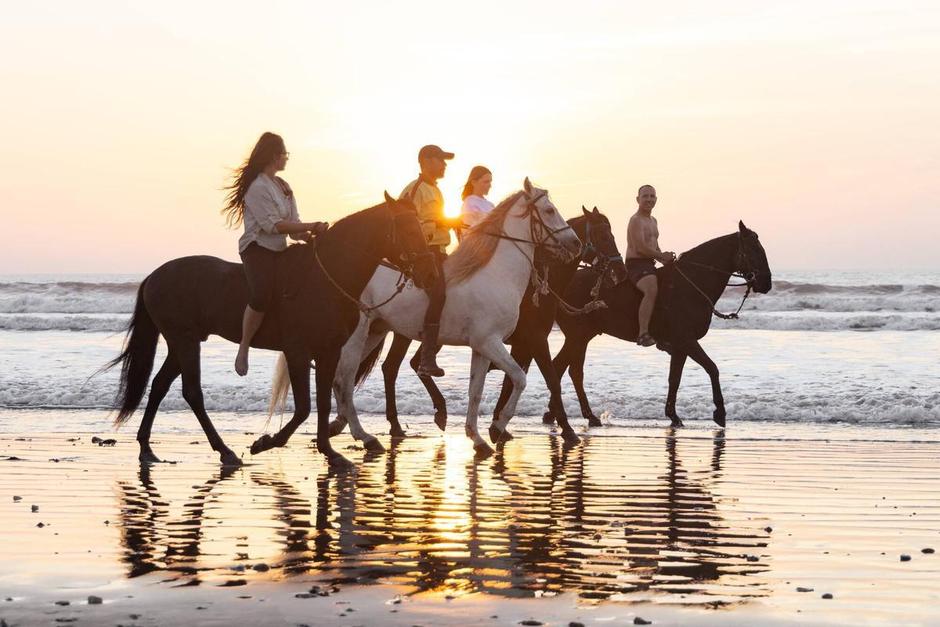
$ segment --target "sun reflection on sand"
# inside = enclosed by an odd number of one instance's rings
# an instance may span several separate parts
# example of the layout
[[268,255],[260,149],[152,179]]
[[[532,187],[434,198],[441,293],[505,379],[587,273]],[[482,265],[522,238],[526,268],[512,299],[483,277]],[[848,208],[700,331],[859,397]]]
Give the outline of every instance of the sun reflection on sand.
[[394,442],[386,455],[370,458],[353,474],[335,474],[322,467],[312,449],[271,463],[232,471],[210,470],[203,484],[192,484],[178,467],[141,468],[135,479],[118,481],[124,555],[129,578],[163,570],[178,585],[242,585],[247,579],[310,576],[326,585],[381,583],[404,585],[414,594],[453,597],[476,593],[518,597],[575,592],[586,602],[674,595],[687,603],[732,603],[768,593],[760,574],[767,569],[760,556],[769,539],[759,523],[726,522],[709,486],[720,477],[725,440],[717,434],[706,451],[704,441],[694,439],[680,446],[675,437],[664,438],[664,450],[625,439],[588,439],[570,448],[553,436],[526,439],[526,447],[510,442],[489,460],[476,460],[468,439],[453,433],[440,439],[418,438]]

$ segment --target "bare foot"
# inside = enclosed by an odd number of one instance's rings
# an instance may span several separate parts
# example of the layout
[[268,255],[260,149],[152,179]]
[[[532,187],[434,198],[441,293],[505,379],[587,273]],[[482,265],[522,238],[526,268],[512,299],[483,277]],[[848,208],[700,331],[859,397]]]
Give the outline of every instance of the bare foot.
[[236,372],[239,376],[246,376],[248,372],[248,355],[247,351],[239,350],[235,361],[234,368]]

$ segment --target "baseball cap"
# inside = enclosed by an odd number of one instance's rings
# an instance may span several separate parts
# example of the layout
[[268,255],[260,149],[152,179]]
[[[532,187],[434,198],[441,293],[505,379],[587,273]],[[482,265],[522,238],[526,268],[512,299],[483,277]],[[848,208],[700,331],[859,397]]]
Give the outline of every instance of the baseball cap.
[[418,156],[418,160],[429,158],[441,158],[446,160],[454,158],[454,153],[446,152],[436,145],[426,145],[420,149]]

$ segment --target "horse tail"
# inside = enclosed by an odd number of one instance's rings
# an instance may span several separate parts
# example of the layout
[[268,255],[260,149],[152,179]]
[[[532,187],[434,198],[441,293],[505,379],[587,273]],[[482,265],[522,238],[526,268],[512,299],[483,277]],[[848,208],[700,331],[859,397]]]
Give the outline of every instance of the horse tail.
[[118,365],[122,366],[118,391],[112,405],[119,410],[113,424],[118,427],[128,420],[140,404],[150,378],[155,356],[159,332],[144,303],[143,294],[146,278],[139,287],[134,313],[128,325],[122,352],[114,359],[110,361],[95,374],[109,370]]
[[387,335],[377,344],[377,345],[361,362],[357,371],[355,381],[355,385],[357,389],[363,384],[373,369],[382,351]]
[[270,423],[271,419],[276,412],[283,412],[286,406],[287,397],[290,389],[290,378],[285,355],[281,352],[276,363],[273,377],[271,395],[268,410],[268,416],[263,429],[264,431]]

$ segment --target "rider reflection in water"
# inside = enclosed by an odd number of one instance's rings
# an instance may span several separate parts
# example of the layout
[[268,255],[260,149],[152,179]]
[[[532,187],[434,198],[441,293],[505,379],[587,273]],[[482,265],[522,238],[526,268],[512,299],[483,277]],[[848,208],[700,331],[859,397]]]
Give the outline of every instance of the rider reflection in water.
[[402,192],[401,198],[410,198],[413,202],[437,270],[437,277],[427,289],[429,301],[425,316],[421,339],[419,375],[442,377],[446,373],[436,364],[436,354],[439,349],[438,340],[440,320],[446,297],[446,287],[442,263],[446,257],[445,251],[450,242],[450,229],[459,227],[460,219],[450,219],[445,216],[443,196],[436,182],[445,175],[446,161],[454,157],[454,153],[446,152],[436,145],[428,145],[421,148],[418,159],[421,171],[419,177],[407,185]]
[[658,243],[659,234],[657,220],[650,215],[657,201],[656,190],[652,185],[644,185],[639,188],[637,198],[638,210],[629,220],[627,237],[626,266],[629,281],[643,293],[643,298],[639,308],[639,332],[636,343],[643,347],[655,345],[656,341],[649,333],[649,325],[654,309],[658,288],[654,259],[665,265],[673,263],[677,257],[674,253],[660,251]]

